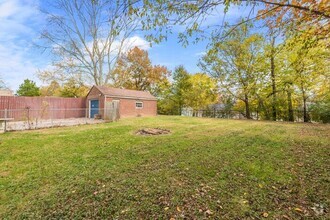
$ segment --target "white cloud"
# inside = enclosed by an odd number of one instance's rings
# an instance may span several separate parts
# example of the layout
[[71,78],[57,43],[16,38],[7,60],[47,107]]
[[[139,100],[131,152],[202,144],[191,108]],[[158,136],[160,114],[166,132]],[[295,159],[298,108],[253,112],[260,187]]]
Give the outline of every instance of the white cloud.
[[[131,49],[135,47],[139,47],[141,49],[145,50],[149,50],[150,48],[150,43],[148,42],[143,38],[137,35],[131,37],[125,38],[121,49],[123,53],[125,53],[129,51]],[[117,55],[115,54],[117,54],[121,44],[122,39],[118,39],[112,42],[111,43],[111,54]],[[103,48],[106,43],[104,39],[103,41],[102,38],[98,43],[99,48]],[[92,50],[93,44],[93,42],[91,41],[87,43],[89,50]],[[87,56],[87,52],[85,50],[86,54]],[[107,46],[109,44],[108,42]]]
[[12,89],[17,89],[18,85],[26,78],[35,79],[34,74],[37,69],[38,58],[32,55],[34,51],[33,44],[33,40],[37,37],[39,28],[43,22],[41,14],[39,13],[37,0],[0,0],[0,71],[0,75],[2,78],[8,85]]
[[141,49],[145,50],[149,50],[150,48],[150,44],[145,39],[140,37],[141,36],[132,36],[134,37],[130,37],[127,39],[126,40],[124,44],[125,44],[124,48],[127,50],[128,50],[135,47],[139,47]]

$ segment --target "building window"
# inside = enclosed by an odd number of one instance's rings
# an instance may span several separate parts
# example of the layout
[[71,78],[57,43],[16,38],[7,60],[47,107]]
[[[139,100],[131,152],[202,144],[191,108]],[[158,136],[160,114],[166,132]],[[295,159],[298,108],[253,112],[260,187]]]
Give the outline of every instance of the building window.
[[142,109],[143,107],[143,102],[136,102],[136,108],[138,109]]

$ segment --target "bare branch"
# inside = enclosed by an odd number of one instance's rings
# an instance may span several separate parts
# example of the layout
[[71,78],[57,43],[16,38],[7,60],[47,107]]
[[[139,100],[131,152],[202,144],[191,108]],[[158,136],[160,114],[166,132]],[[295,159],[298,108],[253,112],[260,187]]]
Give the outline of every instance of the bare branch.
[[[90,80],[90,83],[98,85],[111,83],[113,69],[119,57],[123,52],[127,39],[133,35],[138,26],[139,21],[136,16],[129,14],[129,8],[137,1],[129,1],[125,0],[119,1],[100,0],[96,1],[84,0],[74,0],[70,1],[64,0],[56,0],[52,3],[55,13],[46,12],[48,19],[48,23],[47,27],[41,36],[45,41],[46,48],[50,49],[62,65],[57,65],[63,68],[63,72],[69,72],[75,71],[82,72],[86,80]],[[68,60],[72,60],[69,65],[64,64]],[[64,69],[72,69],[68,71]]]

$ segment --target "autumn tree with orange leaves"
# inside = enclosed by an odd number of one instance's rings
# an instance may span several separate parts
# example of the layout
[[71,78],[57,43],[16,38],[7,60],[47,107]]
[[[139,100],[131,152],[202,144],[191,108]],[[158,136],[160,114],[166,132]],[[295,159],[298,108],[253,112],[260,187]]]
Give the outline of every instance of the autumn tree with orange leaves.
[[121,56],[114,71],[115,79],[114,86],[129,89],[148,91],[155,95],[160,91],[162,86],[168,82],[167,78],[171,72],[164,66],[157,65],[153,66],[148,56],[148,52],[137,47],[134,47],[125,54]]
[[312,37],[316,40],[324,39],[329,38],[330,34],[330,0],[294,0],[290,1],[282,0],[271,0],[267,1],[263,0],[258,1],[264,3],[264,9],[258,10],[258,19],[265,19],[270,27],[276,27],[274,28],[284,27],[288,30],[293,32],[302,33],[308,38]]

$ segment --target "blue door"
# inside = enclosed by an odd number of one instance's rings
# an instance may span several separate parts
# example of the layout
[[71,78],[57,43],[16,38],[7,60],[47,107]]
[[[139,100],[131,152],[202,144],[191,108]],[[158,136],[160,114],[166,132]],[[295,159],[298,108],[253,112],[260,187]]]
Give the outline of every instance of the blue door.
[[99,100],[91,100],[90,103],[90,118],[94,118],[95,113],[96,114],[99,114]]

